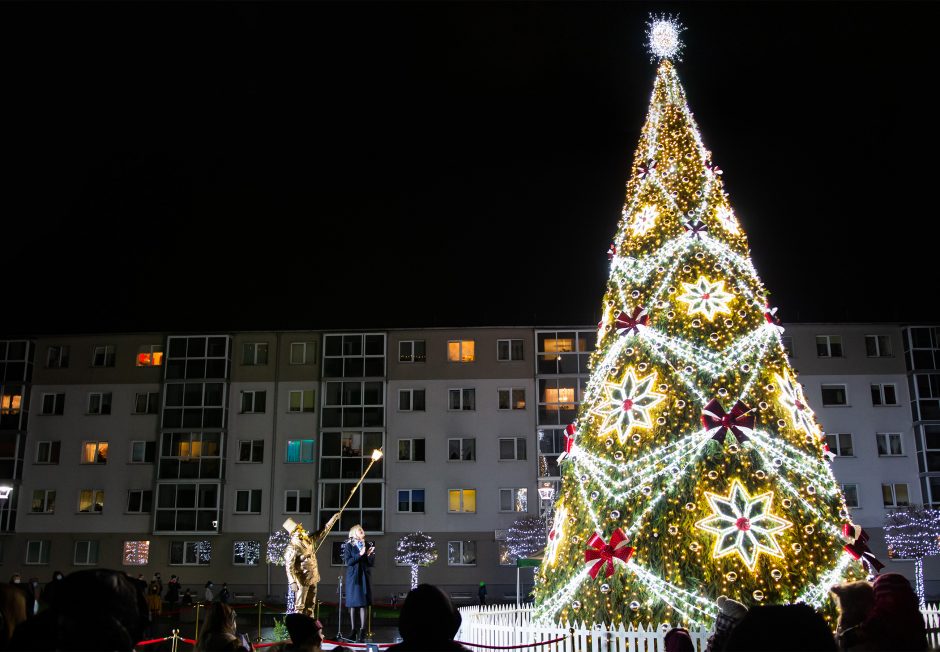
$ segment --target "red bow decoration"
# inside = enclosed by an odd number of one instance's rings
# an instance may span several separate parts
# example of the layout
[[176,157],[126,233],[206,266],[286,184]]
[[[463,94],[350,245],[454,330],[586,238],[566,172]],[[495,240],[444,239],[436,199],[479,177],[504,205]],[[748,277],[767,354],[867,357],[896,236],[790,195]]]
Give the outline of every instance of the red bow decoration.
[[844,546],[844,550],[855,559],[862,561],[863,564],[871,568],[875,574],[884,568],[884,564],[877,559],[868,546],[869,535],[859,526],[848,523],[843,525],[842,535],[851,542]]
[[632,315],[620,310],[615,317],[614,326],[620,335],[625,335],[633,331],[634,334],[639,334],[639,328],[648,326],[649,318],[644,308],[637,307],[633,310]]
[[780,325],[780,318],[776,315],[778,308],[776,307],[771,308],[768,303],[764,312],[764,317],[766,322],[774,326],[781,333],[786,330]]
[[838,455],[829,449],[828,443],[823,445],[824,457],[830,462]]
[[575,423],[567,425],[564,431],[565,447],[564,451],[558,456],[557,461],[559,463],[567,457],[571,456],[571,452],[577,433],[577,427]]
[[614,560],[618,559],[624,564],[628,563],[633,554],[635,549],[627,545],[630,540],[619,527],[611,535],[610,543],[606,543],[596,531],[588,542],[589,547],[585,552],[585,564],[592,564],[589,573],[592,579],[596,578],[602,567],[606,564],[605,578],[610,578],[614,573]]
[[617,247],[615,243],[611,243],[607,252],[608,259],[611,260],[613,259],[617,252]]
[[717,399],[713,399],[704,407],[701,417],[702,424],[715,441],[722,443],[727,430],[731,430],[740,444],[746,441],[753,432],[755,419],[753,415],[748,415],[749,409],[742,401],[737,401],[730,412],[726,413]]
[[705,164],[708,169],[715,175],[722,175],[723,173],[722,169],[716,165],[709,159]]
[[657,162],[653,159],[649,159],[645,165],[639,165],[638,168],[639,178],[643,179],[650,174],[655,170],[657,166]]
[[683,224],[686,231],[693,237],[701,239],[701,234],[707,232],[707,226],[699,220],[690,220]]

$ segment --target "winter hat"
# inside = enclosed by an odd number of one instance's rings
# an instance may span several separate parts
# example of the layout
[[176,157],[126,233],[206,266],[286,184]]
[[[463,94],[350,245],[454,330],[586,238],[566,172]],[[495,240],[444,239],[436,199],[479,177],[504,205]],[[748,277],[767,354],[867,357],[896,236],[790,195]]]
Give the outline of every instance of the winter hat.
[[717,600],[717,606],[721,612],[735,620],[741,619],[747,612],[747,608],[741,603],[725,596],[719,596]]

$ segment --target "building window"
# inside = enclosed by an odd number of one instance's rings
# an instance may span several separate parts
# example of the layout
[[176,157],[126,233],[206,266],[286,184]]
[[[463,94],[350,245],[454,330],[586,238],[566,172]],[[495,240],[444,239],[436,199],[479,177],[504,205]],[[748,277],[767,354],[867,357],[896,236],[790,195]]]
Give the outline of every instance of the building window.
[[140,440],[135,440],[130,442],[130,463],[153,463],[155,454],[155,442]]
[[499,438],[498,442],[499,448],[499,461],[518,461],[526,459],[526,442],[525,438]]
[[113,367],[115,359],[115,350],[113,345],[99,345],[94,347],[91,367]]
[[266,402],[266,391],[261,390],[241,391],[241,413],[264,413]]
[[36,464],[58,464],[59,460],[61,443],[60,441],[39,441],[37,443]]
[[385,372],[385,335],[380,333],[362,334],[324,335],[323,376],[328,378],[341,377],[349,378],[360,377],[382,377]]
[[82,447],[82,453],[81,464],[106,464],[108,457],[108,441],[92,441],[90,442],[83,442]]
[[816,335],[817,357],[842,357],[842,343],[841,336],[831,335]]
[[499,491],[500,500],[499,511],[504,512],[527,512],[527,488],[501,488]]
[[314,412],[315,408],[315,390],[310,389],[306,390],[293,390],[289,392],[289,403],[288,412],[296,413],[305,412]]
[[152,509],[152,490],[128,490],[127,513],[150,513]]
[[889,335],[865,335],[866,353],[867,357],[891,357],[892,353],[891,340]]
[[424,340],[404,340],[399,342],[399,362],[405,363],[426,362],[426,349]]
[[558,457],[565,449],[564,428],[539,428],[537,432],[538,456],[538,469],[540,478],[549,477],[560,477],[560,472],[558,462]]
[[452,489],[448,491],[448,512],[453,513],[476,513],[476,489]]
[[129,566],[141,566],[149,564],[149,555],[150,541],[125,541],[123,546],[122,559],[122,565]]
[[64,411],[65,393],[44,393],[42,396],[40,415],[63,415]]
[[[169,336],[168,341],[168,351],[165,376],[166,380],[188,379],[192,381],[206,379],[224,379],[228,377],[230,354],[229,349],[231,338],[224,336]],[[168,401],[167,405],[174,404]]]
[[597,338],[597,331],[540,331],[536,333],[537,349],[537,374],[565,375],[587,374],[590,356]]
[[172,541],[170,549],[170,565],[180,565],[209,566],[211,559],[211,544],[207,541]]
[[858,489],[856,484],[841,484],[840,488],[845,498],[846,507],[857,508],[859,507],[858,494]]
[[263,463],[263,458],[264,440],[239,440],[239,452],[238,463]]
[[475,461],[475,438],[450,438],[448,441],[448,460],[453,461]]
[[524,410],[526,406],[525,388],[500,388],[498,391],[498,410]]
[[466,388],[460,389],[448,389],[448,397],[449,395],[448,406],[448,410],[475,410],[475,388]]
[[847,394],[845,385],[821,385],[822,403],[825,406],[843,406],[847,405]]
[[370,466],[373,451],[384,447],[384,433],[380,431],[346,431],[340,432],[332,431],[323,432],[321,442],[319,498],[319,526],[323,526],[328,518],[339,509],[349,495],[349,488],[369,468],[360,490],[354,494],[343,516],[340,527],[346,529],[356,523],[360,523],[366,532],[379,532],[383,531],[384,505],[384,457]]
[[162,417],[162,427],[166,430],[197,430],[203,428],[222,428],[227,401],[227,389],[225,384],[213,382],[172,382],[165,385],[164,407]]
[[0,415],[11,416],[19,415],[21,409],[23,397],[21,393],[14,393],[18,390],[5,390],[4,392],[0,397]]
[[46,368],[68,368],[69,364],[69,346],[65,345],[54,345],[47,348]]
[[505,540],[497,540],[498,550],[498,564],[501,566],[515,566],[516,562],[516,558],[510,553],[508,542]]
[[104,491],[97,489],[82,489],[79,494],[79,500],[78,513],[102,513],[104,502]]
[[31,508],[31,513],[45,513],[50,514],[54,513],[55,507],[56,490],[34,490],[32,499]]
[[884,507],[888,508],[895,507],[904,507],[909,505],[908,485],[905,483],[896,483],[892,484],[882,484],[882,490]]
[[47,540],[28,540],[26,547],[26,556],[25,563],[28,565],[44,565],[49,563],[49,558],[51,542]]
[[447,541],[448,559],[448,566],[475,566],[477,561],[475,543],[474,541]]
[[384,423],[384,383],[373,381],[331,381],[326,383],[325,396],[321,422],[321,427],[382,427]]
[[112,392],[103,393],[97,392],[88,393],[87,415],[107,415],[111,414]]
[[876,436],[878,452],[879,456],[899,456],[903,455],[902,442],[901,433],[877,433]]
[[176,483],[159,483],[157,487],[155,527],[154,532],[217,532],[219,519],[219,483],[188,484]]
[[256,343],[245,343],[243,346],[243,365],[248,366],[262,366],[268,364],[268,343],[262,342]]
[[312,510],[312,490],[285,490],[284,513],[291,514],[309,514]]
[[158,473],[159,479],[222,479],[221,432],[165,432],[162,436]]
[[841,433],[837,434],[826,434],[826,444],[830,451],[838,456],[847,457],[854,456],[854,452],[853,441],[851,433]]
[[314,439],[305,439],[303,440],[287,440],[285,463],[312,463],[314,456]]
[[473,362],[475,358],[475,344],[474,340],[452,340],[447,343],[448,353],[448,361],[453,362],[466,363]]
[[290,359],[289,363],[292,365],[310,365],[315,364],[316,356],[316,342],[292,342],[290,345]]
[[425,389],[399,389],[399,411],[425,411]]
[[98,540],[79,540],[75,542],[74,550],[73,565],[80,566],[97,565],[98,561]]
[[425,489],[407,489],[398,491],[398,512],[407,513],[425,513]]
[[135,393],[135,403],[134,414],[157,414],[159,409],[159,392],[147,392],[145,393]]
[[870,388],[873,406],[890,406],[897,405],[896,389],[894,384],[871,384]]
[[794,357],[792,337],[790,336],[781,336],[781,344],[788,358]]
[[497,339],[497,361],[520,361],[524,359],[523,352],[523,339]]
[[400,439],[398,443],[398,460],[412,462],[425,462],[425,438],[408,438],[406,439]]
[[160,367],[163,363],[164,351],[162,345],[144,345],[139,348],[135,362],[136,366],[141,367]]
[[257,514],[261,512],[261,507],[262,493],[260,489],[253,489],[249,490],[236,490],[235,495],[235,513],[252,514]]
[[543,379],[539,381],[541,398],[540,403],[544,404],[544,410],[548,412],[557,411],[567,411],[574,410],[577,401],[576,388],[576,380],[572,378],[570,379]]
[[237,540],[233,542],[233,556],[232,561],[233,565],[246,566],[257,566],[260,564],[261,552],[261,545],[259,541],[247,540]]

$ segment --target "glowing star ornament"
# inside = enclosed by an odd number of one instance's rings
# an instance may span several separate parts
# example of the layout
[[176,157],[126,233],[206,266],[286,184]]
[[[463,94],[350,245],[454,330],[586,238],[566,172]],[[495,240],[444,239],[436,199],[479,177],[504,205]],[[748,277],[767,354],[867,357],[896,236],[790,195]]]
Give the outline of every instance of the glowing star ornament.
[[683,283],[684,294],[677,297],[679,301],[689,304],[688,315],[703,314],[710,322],[717,314],[724,313],[730,314],[731,311],[727,304],[735,297],[724,290],[724,281],[718,281],[712,282],[701,276],[695,284]]
[[547,543],[544,558],[549,565],[554,565],[556,561],[559,544],[564,537],[564,528],[567,521],[568,513],[567,508],[563,506],[559,506],[556,510],[552,527],[547,536]]
[[751,497],[738,480],[733,480],[730,494],[726,497],[709,492],[704,492],[714,514],[695,523],[695,527],[716,535],[712,558],[718,559],[735,553],[739,555],[750,571],[754,571],[760,552],[776,557],[784,557],[775,535],[793,526],[791,522],[770,514],[773,498],[773,491]]
[[680,39],[680,34],[685,29],[677,19],[670,15],[651,16],[648,24],[647,37],[647,43],[648,49],[653,59],[668,59],[676,61],[681,60],[680,56],[683,45]]
[[624,443],[635,428],[651,428],[650,409],[664,400],[666,396],[651,389],[656,385],[657,375],[656,371],[645,377],[639,379],[630,366],[620,384],[606,383],[604,389],[607,399],[594,411],[605,418],[599,431],[602,435],[615,430],[620,443]]
[[644,206],[641,210],[637,212],[630,226],[631,231],[636,235],[644,235],[655,225],[659,212],[654,206]]
[[802,431],[808,435],[818,433],[818,428],[814,420],[814,416],[804,397],[802,387],[785,371],[785,375],[775,374],[775,378],[780,391],[778,398],[779,403],[786,408],[790,415],[795,429]]

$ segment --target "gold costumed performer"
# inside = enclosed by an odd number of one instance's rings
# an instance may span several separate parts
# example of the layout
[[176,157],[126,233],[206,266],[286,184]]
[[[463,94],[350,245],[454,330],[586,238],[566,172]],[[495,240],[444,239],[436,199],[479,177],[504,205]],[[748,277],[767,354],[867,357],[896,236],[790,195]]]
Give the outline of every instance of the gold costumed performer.
[[290,533],[290,540],[284,552],[285,566],[290,587],[295,594],[295,612],[313,616],[317,595],[317,586],[320,580],[316,552],[320,542],[325,538],[340,517],[340,513],[335,513],[321,530],[312,535],[306,531],[302,525],[288,518],[282,526]]

